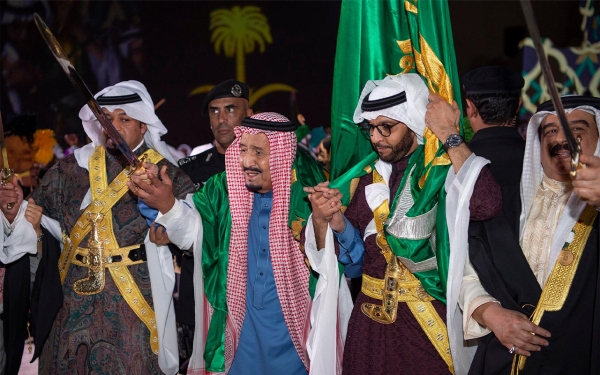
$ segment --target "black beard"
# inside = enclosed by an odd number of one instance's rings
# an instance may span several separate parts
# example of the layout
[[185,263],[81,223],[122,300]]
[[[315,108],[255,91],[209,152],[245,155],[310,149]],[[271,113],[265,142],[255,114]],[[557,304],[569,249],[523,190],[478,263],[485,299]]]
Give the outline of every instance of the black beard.
[[123,155],[119,148],[108,147],[107,145],[106,150],[107,152],[113,156],[118,157]]
[[252,192],[258,192],[263,189],[262,185],[259,185],[247,184],[245,185],[248,190]]
[[[105,148],[108,153],[114,156],[120,156],[123,154],[122,153],[118,147],[116,146],[116,142],[111,138],[107,136],[106,137],[104,143]],[[112,146],[109,146],[109,140],[111,140]]]
[[[397,145],[390,147],[392,151],[389,155],[384,157],[380,156],[380,159],[386,162],[390,163],[394,163],[398,161],[408,154],[413,145],[412,131],[407,131],[403,137]],[[377,147],[377,144],[373,145]]]

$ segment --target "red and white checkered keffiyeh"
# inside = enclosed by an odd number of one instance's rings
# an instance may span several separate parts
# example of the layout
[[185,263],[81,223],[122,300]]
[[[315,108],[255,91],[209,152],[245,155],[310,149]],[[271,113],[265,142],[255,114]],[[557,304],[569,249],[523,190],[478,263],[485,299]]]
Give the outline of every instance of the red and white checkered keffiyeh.
[[[246,188],[243,174],[240,164],[240,154],[239,143],[243,133],[255,134],[263,133],[267,136],[270,146],[269,164],[273,191],[273,200],[270,218],[269,239],[270,253],[275,282],[285,321],[296,350],[307,369],[309,365],[305,347],[309,329],[309,321],[311,300],[308,289],[309,272],[304,262],[304,256],[288,225],[291,187],[291,173],[296,151],[296,137],[294,131],[280,132],[240,126],[235,128],[236,139],[226,150],[226,171],[232,222],[227,279],[228,326],[232,324],[237,337],[226,337],[226,363],[230,364],[233,359],[245,315],[246,295],[248,239],[248,228],[253,205],[253,193]],[[272,122],[290,122],[287,118],[276,113],[260,113],[251,118]],[[225,336],[234,334],[228,328]]]

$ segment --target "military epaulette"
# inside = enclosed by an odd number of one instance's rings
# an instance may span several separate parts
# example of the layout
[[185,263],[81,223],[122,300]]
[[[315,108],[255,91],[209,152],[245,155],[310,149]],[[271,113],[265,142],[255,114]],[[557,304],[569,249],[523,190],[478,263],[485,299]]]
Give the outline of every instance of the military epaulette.
[[192,155],[194,156],[188,156],[190,157],[183,158],[178,161],[179,166],[182,166],[196,159],[196,155]]

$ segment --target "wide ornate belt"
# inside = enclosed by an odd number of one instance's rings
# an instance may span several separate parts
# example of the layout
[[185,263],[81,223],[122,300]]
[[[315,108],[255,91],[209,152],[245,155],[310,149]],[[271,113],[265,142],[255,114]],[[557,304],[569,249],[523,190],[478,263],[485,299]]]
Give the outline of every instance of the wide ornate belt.
[[[128,266],[142,263],[146,261],[145,245],[138,244],[126,247],[113,249],[103,249],[104,267],[124,266]],[[89,253],[89,249],[78,247],[75,252],[75,256],[73,259],[72,263],[79,266],[89,267],[92,262]]]
[[[396,289],[397,301],[400,302],[414,302],[421,301],[425,302],[435,300],[424,289],[419,280],[411,281],[399,281],[398,279],[396,288],[389,288],[392,289]],[[385,283],[384,279],[378,279],[363,273],[362,278],[362,285],[361,290],[365,295],[378,300],[383,300],[383,294],[385,289]]]

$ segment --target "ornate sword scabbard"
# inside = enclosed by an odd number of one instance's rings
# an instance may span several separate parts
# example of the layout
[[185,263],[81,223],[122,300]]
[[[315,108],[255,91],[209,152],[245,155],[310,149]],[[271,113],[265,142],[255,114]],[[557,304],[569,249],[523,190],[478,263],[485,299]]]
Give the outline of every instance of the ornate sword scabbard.
[[[12,179],[14,175],[14,170],[9,168],[2,168],[2,183],[3,185],[7,183],[12,182]],[[13,204],[11,203],[7,204],[7,206],[9,210],[13,208]]]
[[387,263],[384,281],[384,288],[382,291],[382,305],[379,306],[368,303],[363,303],[361,307],[362,312],[370,318],[375,321],[382,324],[391,324],[395,322],[397,315],[398,297],[399,281],[402,276],[403,272],[402,268],[396,256],[392,254],[390,261]]
[[105,264],[103,242],[101,238],[100,239],[99,227],[105,215],[99,213],[93,214],[88,212],[87,218],[92,227],[89,241],[88,242],[88,256],[82,261],[88,265],[88,277],[75,282],[73,287],[76,293],[83,295],[89,295],[96,294],[102,291],[105,285]]

